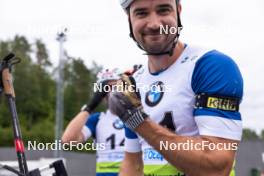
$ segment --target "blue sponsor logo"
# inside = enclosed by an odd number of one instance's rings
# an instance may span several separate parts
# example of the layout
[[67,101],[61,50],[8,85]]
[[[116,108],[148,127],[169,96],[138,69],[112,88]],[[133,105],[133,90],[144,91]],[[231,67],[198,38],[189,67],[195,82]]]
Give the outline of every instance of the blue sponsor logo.
[[158,160],[163,161],[164,159],[164,158],[160,153],[153,149],[145,149],[144,152],[144,160]]

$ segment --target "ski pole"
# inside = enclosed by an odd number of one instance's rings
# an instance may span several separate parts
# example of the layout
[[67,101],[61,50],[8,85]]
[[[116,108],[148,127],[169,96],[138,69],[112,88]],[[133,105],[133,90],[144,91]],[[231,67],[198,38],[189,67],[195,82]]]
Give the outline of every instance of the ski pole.
[[14,136],[14,142],[18,160],[19,168],[21,174],[26,175],[28,174],[28,168],[26,159],[25,154],[24,145],[22,139],[21,131],[18,118],[15,101],[15,94],[13,86],[11,71],[12,66],[17,63],[20,62],[20,59],[15,57],[16,56],[12,53],[11,53],[5,57],[2,62],[1,65],[2,82],[5,95],[6,95],[12,119],[12,123]]

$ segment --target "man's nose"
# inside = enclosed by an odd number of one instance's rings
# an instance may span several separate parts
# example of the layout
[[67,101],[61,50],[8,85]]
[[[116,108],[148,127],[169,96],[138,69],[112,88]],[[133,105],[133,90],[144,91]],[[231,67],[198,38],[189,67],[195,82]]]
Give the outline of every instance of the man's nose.
[[155,30],[159,29],[161,24],[162,24],[160,20],[160,19],[156,13],[152,13],[148,16],[150,17],[146,20],[148,20],[147,27],[148,28],[154,30]]

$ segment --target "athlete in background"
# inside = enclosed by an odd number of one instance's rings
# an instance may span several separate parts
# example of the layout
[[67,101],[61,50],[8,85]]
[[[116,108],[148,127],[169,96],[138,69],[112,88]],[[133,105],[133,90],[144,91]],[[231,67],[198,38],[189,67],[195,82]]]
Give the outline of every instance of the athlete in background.
[[[96,176],[117,176],[119,171],[120,163],[123,159],[124,155],[124,126],[121,120],[117,116],[113,114],[107,109],[106,112],[99,112],[93,113],[94,110],[100,102],[104,99],[106,104],[108,104],[108,93],[104,91],[105,90],[110,90],[107,88],[100,91],[95,92],[93,98],[88,104],[83,106],[80,113],[77,114],[69,124],[66,129],[62,137],[62,143],[70,143],[71,141],[75,141],[81,143],[85,142],[88,138],[92,137],[95,141],[97,145],[98,149],[96,152],[97,157],[96,162]],[[107,69],[103,71],[98,73],[97,77],[97,81],[98,85],[107,86],[111,86],[115,84],[116,80],[120,79],[121,72],[117,69],[109,70]]]

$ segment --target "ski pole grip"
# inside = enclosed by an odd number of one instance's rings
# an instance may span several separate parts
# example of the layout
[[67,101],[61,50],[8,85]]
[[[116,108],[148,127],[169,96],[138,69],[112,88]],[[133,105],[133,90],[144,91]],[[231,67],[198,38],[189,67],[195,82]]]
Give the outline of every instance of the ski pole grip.
[[5,68],[2,73],[2,79],[3,83],[4,91],[6,95],[10,95],[14,98],[15,98],[15,94],[13,86],[12,77],[12,76],[8,68]]
[[15,54],[11,53],[10,53],[2,60],[6,61],[10,61],[9,60],[15,57]]

